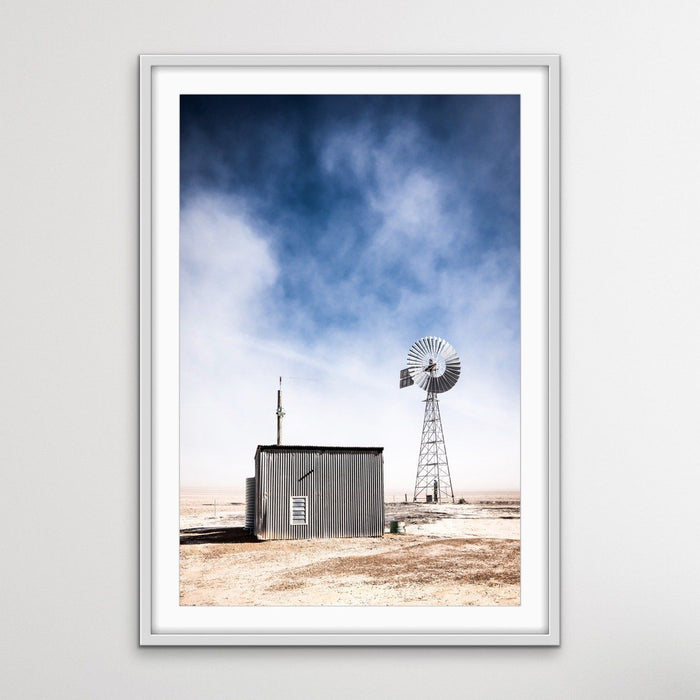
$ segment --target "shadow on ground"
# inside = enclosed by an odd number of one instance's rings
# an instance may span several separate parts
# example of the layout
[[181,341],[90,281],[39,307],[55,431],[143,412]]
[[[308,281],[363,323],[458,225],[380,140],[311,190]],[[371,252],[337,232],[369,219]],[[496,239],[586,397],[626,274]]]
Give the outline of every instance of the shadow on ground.
[[259,541],[244,528],[240,527],[221,527],[219,528],[194,528],[184,529],[180,531],[180,545],[186,545],[224,543],[256,542]]

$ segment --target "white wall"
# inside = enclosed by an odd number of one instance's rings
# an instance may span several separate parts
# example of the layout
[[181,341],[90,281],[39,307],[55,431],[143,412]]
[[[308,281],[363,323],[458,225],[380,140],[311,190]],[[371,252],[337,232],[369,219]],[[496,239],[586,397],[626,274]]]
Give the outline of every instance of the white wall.
[[[2,460],[2,696],[23,698],[406,697],[584,698],[697,697],[700,692],[698,516],[700,396],[700,98],[697,51],[700,17],[698,2],[538,0],[336,2],[304,0],[102,2],[5,0],[0,21],[2,249],[0,279],[3,307],[0,348]],[[137,54],[146,53],[309,52],[553,52],[563,56],[563,524],[563,645],[557,649],[140,649],[137,645]]]

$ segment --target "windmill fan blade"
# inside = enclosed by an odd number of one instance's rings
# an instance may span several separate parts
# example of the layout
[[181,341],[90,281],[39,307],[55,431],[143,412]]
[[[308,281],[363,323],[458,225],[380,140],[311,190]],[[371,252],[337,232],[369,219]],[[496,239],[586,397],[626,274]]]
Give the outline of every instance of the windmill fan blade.
[[459,358],[453,347],[444,339],[433,336],[428,336],[417,340],[409,350],[407,361],[407,368],[413,382],[425,390],[432,393],[442,393],[452,388],[460,377],[461,366]]

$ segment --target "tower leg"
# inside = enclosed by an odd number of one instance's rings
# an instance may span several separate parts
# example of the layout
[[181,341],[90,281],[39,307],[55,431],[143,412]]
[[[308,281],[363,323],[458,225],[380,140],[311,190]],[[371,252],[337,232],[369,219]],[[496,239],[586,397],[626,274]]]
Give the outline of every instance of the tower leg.
[[432,501],[442,502],[448,500],[454,503],[454,498],[446,450],[437,394],[429,392],[425,401],[425,410],[413,502],[418,501],[422,497],[432,495]]

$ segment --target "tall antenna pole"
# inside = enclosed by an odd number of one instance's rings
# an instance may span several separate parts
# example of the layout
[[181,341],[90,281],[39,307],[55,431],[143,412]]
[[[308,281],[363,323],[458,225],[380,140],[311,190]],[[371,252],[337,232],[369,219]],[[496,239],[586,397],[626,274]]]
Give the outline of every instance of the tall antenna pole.
[[277,420],[277,445],[282,445],[282,419],[285,415],[282,406],[282,378],[280,375],[279,382],[279,388],[277,394],[277,408],[276,412]]

